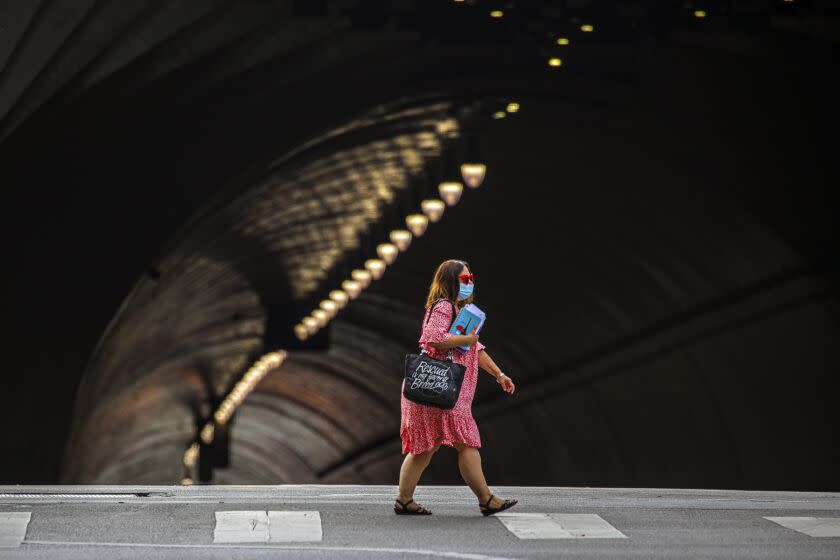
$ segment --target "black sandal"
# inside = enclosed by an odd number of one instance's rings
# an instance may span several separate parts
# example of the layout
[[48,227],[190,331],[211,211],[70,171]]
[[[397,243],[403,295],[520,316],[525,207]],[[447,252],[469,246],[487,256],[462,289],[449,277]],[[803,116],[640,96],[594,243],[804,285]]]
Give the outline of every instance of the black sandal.
[[480,509],[483,515],[487,516],[503,511],[512,507],[518,503],[518,500],[514,499],[508,499],[504,500],[499,508],[491,508],[490,505],[494,496],[491,494],[488,500],[485,505],[480,505]]
[[[412,499],[404,503],[397,499],[396,498],[396,503],[400,504],[401,508],[394,506],[394,510],[396,514],[401,515],[430,515],[433,513],[422,506],[418,504]],[[412,510],[407,507],[410,503],[415,503],[419,508],[415,510]]]

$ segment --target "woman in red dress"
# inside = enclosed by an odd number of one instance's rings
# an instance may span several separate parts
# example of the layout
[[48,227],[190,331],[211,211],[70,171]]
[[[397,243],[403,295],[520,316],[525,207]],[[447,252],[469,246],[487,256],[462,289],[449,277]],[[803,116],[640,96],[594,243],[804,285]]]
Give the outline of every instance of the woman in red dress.
[[427,515],[432,513],[412,500],[413,494],[421,475],[442,444],[453,447],[458,451],[458,465],[462,477],[476,495],[482,513],[486,516],[509,508],[516,504],[518,500],[503,500],[491,494],[484,477],[479,450],[481,443],[479,432],[471,411],[479,367],[494,377],[505,392],[512,394],[515,389],[513,381],[502,372],[489,356],[475,331],[462,335],[450,334],[449,329],[454,319],[451,305],[446,300],[455,304],[456,314],[465,305],[473,300],[474,279],[466,262],[458,260],[447,260],[438,267],[428,294],[422,332],[419,343],[435,359],[446,359],[448,351],[458,346],[469,345],[468,352],[453,351],[453,360],[467,367],[456,406],[448,410],[421,405],[401,397],[401,426],[402,452],[406,455],[400,471],[399,492],[394,508],[396,514],[410,514]]

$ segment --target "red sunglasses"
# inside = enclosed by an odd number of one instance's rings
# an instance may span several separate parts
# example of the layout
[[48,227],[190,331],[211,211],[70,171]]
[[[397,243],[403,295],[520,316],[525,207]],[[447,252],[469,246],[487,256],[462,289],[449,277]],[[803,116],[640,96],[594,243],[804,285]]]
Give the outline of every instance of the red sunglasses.
[[474,274],[463,274],[458,276],[459,280],[463,283],[466,284],[474,283]]

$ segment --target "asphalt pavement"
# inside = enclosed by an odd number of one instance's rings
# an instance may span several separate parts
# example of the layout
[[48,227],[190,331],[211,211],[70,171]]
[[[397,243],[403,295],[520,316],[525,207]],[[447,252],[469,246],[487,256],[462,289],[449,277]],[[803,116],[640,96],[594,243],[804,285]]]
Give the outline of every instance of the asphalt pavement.
[[533,487],[493,487],[498,496],[518,498],[521,503],[504,514],[487,517],[480,515],[477,502],[466,487],[420,486],[414,499],[435,513],[428,517],[396,516],[392,510],[395,486],[309,485],[249,486],[0,486],[0,559],[221,558],[456,558],[474,560],[525,558],[819,558],[840,559],[840,493],[762,492],[715,490]]

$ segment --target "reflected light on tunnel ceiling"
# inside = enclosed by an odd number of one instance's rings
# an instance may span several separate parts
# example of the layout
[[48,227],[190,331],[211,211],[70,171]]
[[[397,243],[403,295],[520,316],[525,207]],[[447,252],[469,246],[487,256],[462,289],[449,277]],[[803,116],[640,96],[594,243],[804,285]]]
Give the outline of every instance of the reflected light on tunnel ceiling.
[[364,264],[365,268],[370,272],[373,279],[376,280],[380,279],[382,276],[386,267],[386,263],[380,259],[367,259]]
[[486,174],[486,165],[482,163],[465,163],[461,165],[461,173],[466,185],[471,188],[478,188],[484,181]]
[[372,275],[370,271],[366,269],[356,269],[351,272],[351,276],[352,280],[356,281],[360,284],[362,289],[363,289],[369,286],[372,280]]
[[458,121],[452,118],[449,118],[444,120],[436,122],[436,129],[439,135],[448,138],[457,138],[459,131]]
[[426,215],[414,213],[407,216],[405,221],[408,228],[414,236],[419,237],[423,235],[428,227],[429,219]]
[[389,237],[392,243],[401,251],[406,251],[410,245],[412,238],[411,232],[407,230],[394,230],[390,232]]
[[444,201],[437,199],[426,199],[421,202],[421,208],[424,215],[433,223],[439,222],[445,210],[445,205]]
[[446,202],[446,205],[453,206],[459,202],[463,191],[463,184],[456,181],[445,181],[440,183],[438,188],[441,199]]
[[398,247],[392,243],[382,243],[377,245],[376,250],[378,256],[388,265],[393,264],[399,252]]
[[304,341],[309,337],[309,332],[305,324],[300,323],[294,326],[294,331],[295,335],[300,341]]
[[349,298],[354,299],[361,293],[362,287],[360,283],[354,280],[346,280],[342,282],[342,287],[349,297]]
[[341,309],[348,303],[349,299],[348,294],[341,290],[334,290],[330,292],[329,297],[337,306],[337,309]]

